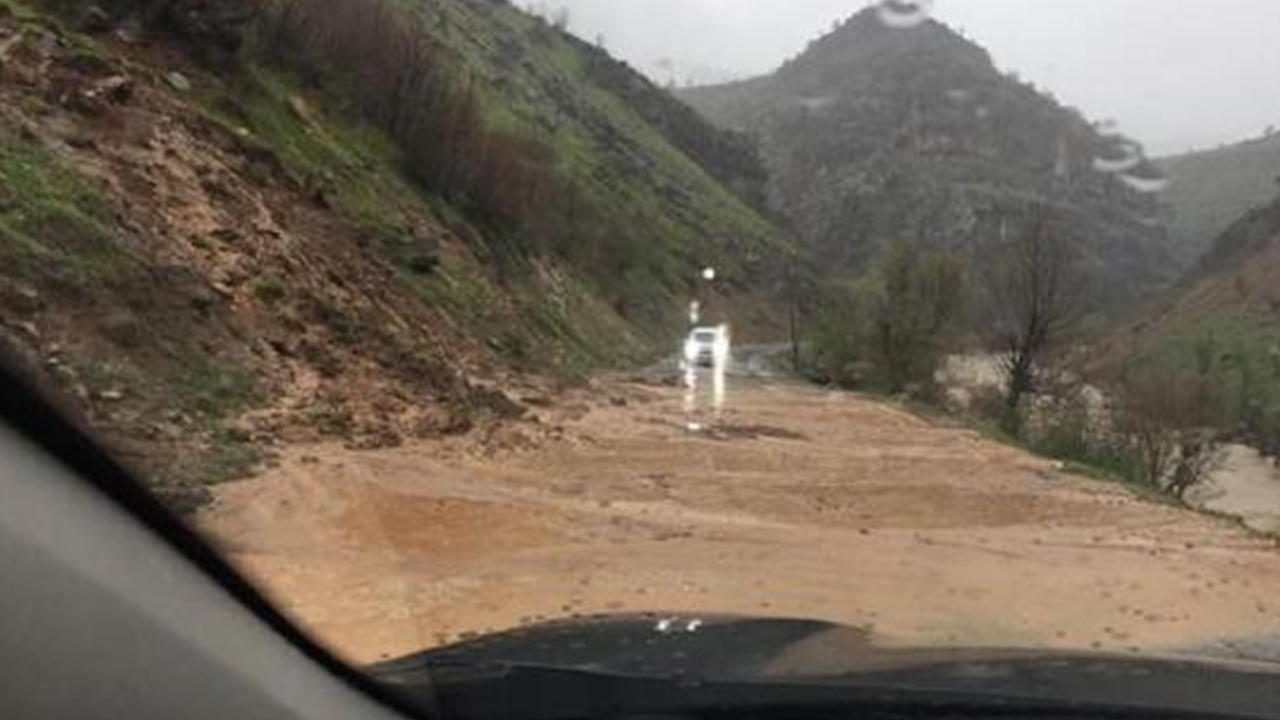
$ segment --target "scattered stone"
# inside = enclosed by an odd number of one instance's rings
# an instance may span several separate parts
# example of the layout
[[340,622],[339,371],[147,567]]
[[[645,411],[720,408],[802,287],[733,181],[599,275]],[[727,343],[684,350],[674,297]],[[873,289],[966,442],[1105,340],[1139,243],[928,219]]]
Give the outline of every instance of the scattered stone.
[[325,187],[317,185],[308,190],[309,199],[314,206],[324,209],[332,209],[332,203],[330,200]]
[[472,431],[475,426],[473,421],[465,411],[458,409],[450,409],[447,414],[445,421],[440,428],[442,434],[448,436],[464,435]]
[[209,288],[205,287],[192,288],[188,301],[191,308],[202,315],[208,315],[212,310],[216,302],[216,296]]
[[288,97],[288,105],[293,114],[300,120],[309,123],[313,122],[313,113],[309,105],[304,98],[295,94]]
[[175,71],[171,71],[164,77],[169,85],[180,92],[189,92],[193,87],[191,81],[182,73]]
[[135,22],[128,25],[117,29],[114,34],[117,40],[125,44],[130,45],[137,44],[141,36],[141,28]]
[[520,402],[530,406],[544,408],[553,407],[554,401],[549,396],[543,395],[528,395],[520,397]]
[[0,308],[7,314],[12,314],[20,316],[30,316],[44,310],[44,303],[38,291],[32,288],[21,286],[2,286],[0,290]]
[[375,427],[355,437],[348,439],[344,446],[347,450],[360,451],[367,451],[380,450],[399,447],[403,444],[403,439],[396,431],[388,427]]
[[229,426],[225,431],[225,435],[228,440],[239,443],[249,443],[253,441],[254,437],[253,431],[249,428],[237,425]]
[[121,105],[126,104],[132,99],[134,88],[132,79],[124,75],[115,75],[97,82],[89,92],[90,97],[102,100],[113,105]]
[[102,335],[117,346],[124,349],[136,349],[145,344],[149,338],[150,330],[131,313],[126,310],[121,310],[111,314],[102,320],[100,328]]
[[434,274],[440,263],[440,259],[438,255],[426,252],[417,254],[410,258],[408,265],[410,270],[415,274],[425,276]]
[[41,334],[37,326],[31,322],[18,322],[15,327],[35,341],[39,341],[41,338]]
[[52,48],[45,49],[50,53],[58,53],[55,57],[50,60],[50,69],[60,72],[64,71],[84,80],[91,81],[98,81],[112,76],[121,74],[120,68],[103,55],[91,53],[75,53],[69,54],[58,52],[63,48],[55,38]]
[[113,23],[111,18],[107,12],[97,5],[91,5],[85,11],[81,19],[81,27],[84,32],[91,34],[99,34],[108,32],[113,28]]
[[241,239],[243,236],[239,231],[234,228],[228,227],[220,227],[209,232],[210,237],[218,241],[226,243],[232,243]]
[[97,142],[93,137],[87,134],[76,133],[66,138],[65,142],[71,147],[78,150],[94,150],[97,146]]
[[99,398],[104,401],[111,402],[120,402],[124,400],[126,396],[125,391],[118,389],[111,389],[99,393]]

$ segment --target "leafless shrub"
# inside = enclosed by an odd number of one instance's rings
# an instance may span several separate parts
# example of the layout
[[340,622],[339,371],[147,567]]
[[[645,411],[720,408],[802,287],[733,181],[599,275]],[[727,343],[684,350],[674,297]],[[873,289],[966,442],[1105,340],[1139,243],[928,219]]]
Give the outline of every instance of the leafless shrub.
[[524,220],[550,181],[551,152],[537,140],[485,127],[477,87],[458,61],[432,40],[432,33],[421,18],[387,0],[275,0],[262,26],[267,43],[276,58],[309,75],[333,74],[345,77],[356,110],[363,118],[387,132],[401,149],[408,172],[428,189],[454,200],[468,202],[481,213],[497,221],[513,224]]
[[1211,429],[1212,413],[1208,388],[1201,379],[1184,377],[1177,373],[1148,368],[1142,372],[1129,374],[1119,386],[1114,416],[1117,431],[1126,439],[1137,461],[1135,480],[1182,500],[1190,490],[1205,481],[1220,457],[1221,445],[1216,433]]

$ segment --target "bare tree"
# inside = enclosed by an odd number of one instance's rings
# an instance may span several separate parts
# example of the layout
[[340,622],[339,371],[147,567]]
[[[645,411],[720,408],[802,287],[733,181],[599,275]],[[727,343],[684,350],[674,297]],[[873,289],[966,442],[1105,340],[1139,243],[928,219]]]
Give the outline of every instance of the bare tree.
[[1029,226],[1014,238],[1005,241],[993,264],[993,275],[989,287],[992,296],[990,300],[991,326],[996,344],[1003,353],[1002,363],[1007,382],[1006,405],[1010,421],[1016,425],[1022,403],[1026,396],[1034,392],[1046,353],[1074,316],[1078,298],[1077,256],[1067,237],[1054,225],[1050,210],[1040,207],[1035,210]]

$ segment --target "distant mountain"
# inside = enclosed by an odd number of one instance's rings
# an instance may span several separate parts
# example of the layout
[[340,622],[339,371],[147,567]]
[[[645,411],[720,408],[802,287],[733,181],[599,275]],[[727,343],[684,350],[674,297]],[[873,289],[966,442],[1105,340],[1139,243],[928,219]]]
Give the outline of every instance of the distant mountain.
[[[890,238],[903,237],[960,249],[979,257],[1000,235],[1018,231],[1033,205],[1047,204],[1084,248],[1100,296],[1123,301],[1172,278],[1174,272],[1154,195],[1148,192],[1161,184],[1142,182],[1156,172],[1121,139],[1102,132],[1080,114],[1034,88],[995,69],[988,52],[932,19],[912,27],[891,27],[871,8],[852,17],[771,75],[729,84],[681,91],[680,96],[714,122],[758,136],[772,172],[770,200],[794,221],[812,254],[834,272],[856,275],[870,256]],[[1141,178],[1100,171],[1098,164],[1124,170]]]
[[1225,147],[1165,158],[1157,162],[1172,181],[1163,196],[1173,252],[1180,264],[1189,267],[1210,249],[1217,237],[1249,210],[1264,205],[1274,197],[1280,177],[1280,133]]

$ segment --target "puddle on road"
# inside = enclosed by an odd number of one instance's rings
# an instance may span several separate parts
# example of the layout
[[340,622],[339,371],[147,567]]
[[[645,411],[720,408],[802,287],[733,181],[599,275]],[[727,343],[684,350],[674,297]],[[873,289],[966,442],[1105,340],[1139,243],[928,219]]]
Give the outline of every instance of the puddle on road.
[[709,429],[722,420],[727,398],[727,371],[730,359],[726,356],[723,360],[719,360],[710,368],[699,368],[696,362],[682,361],[685,391],[684,398],[684,409],[687,429],[691,432],[696,433]]

